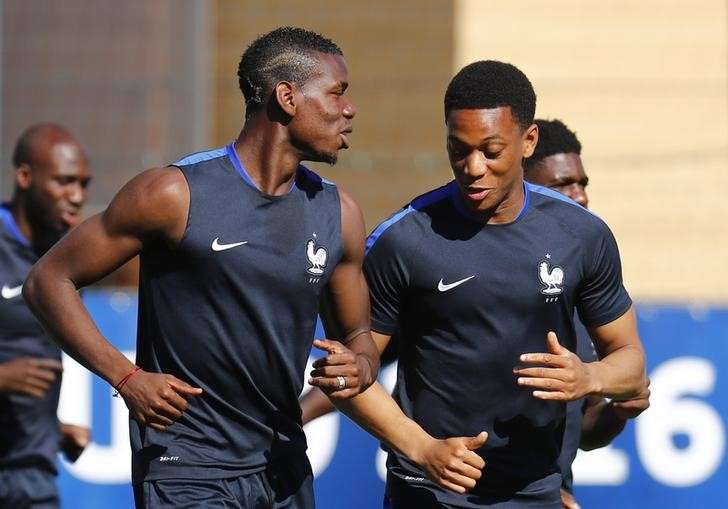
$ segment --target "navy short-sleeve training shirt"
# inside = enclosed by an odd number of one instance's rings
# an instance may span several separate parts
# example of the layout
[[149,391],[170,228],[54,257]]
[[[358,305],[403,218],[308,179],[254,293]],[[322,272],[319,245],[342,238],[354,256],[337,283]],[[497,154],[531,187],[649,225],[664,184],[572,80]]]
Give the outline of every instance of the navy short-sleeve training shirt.
[[[558,459],[563,437],[565,404],[539,400],[517,385],[513,371],[522,353],[546,351],[546,333],[555,330],[561,344],[575,351],[574,310],[587,326],[598,326],[615,320],[628,310],[632,303],[622,284],[620,261],[616,243],[607,225],[595,215],[554,191],[524,182],[525,200],[521,214],[509,224],[488,225],[478,221],[466,210],[454,181],[419,197],[378,226],[369,237],[364,267],[372,299],[372,329],[389,335],[397,330],[401,339],[398,380],[394,395],[404,412],[435,437],[474,436],[484,429],[490,436],[480,453],[488,465],[468,501],[495,494],[539,492],[559,490]],[[422,472],[400,455],[390,451],[389,472],[412,484],[428,484]],[[464,497],[442,492],[443,502],[456,500],[462,507]]]

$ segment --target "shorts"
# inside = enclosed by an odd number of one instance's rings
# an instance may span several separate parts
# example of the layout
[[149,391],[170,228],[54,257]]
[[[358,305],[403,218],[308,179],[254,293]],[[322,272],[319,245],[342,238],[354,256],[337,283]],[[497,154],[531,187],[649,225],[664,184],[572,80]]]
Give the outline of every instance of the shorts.
[[150,509],[173,508],[178,509],[195,508],[276,509],[314,509],[315,503],[313,492],[313,476],[309,462],[304,455],[302,462],[292,458],[290,463],[282,463],[275,466],[269,465],[265,471],[236,477],[220,479],[167,479],[147,481],[133,485],[136,509]]
[[554,482],[560,482],[560,475],[549,476],[543,480],[544,489],[533,488],[529,493],[515,491],[511,493],[491,494],[468,494],[460,495],[435,485],[427,479],[414,485],[389,472],[387,478],[386,490],[383,505],[384,509],[466,509],[477,508],[502,509],[562,509],[559,489],[552,489],[550,485],[559,486]]
[[47,469],[36,467],[0,467],[0,509],[58,509],[60,505],[58,492],[55,482],[55,474]]

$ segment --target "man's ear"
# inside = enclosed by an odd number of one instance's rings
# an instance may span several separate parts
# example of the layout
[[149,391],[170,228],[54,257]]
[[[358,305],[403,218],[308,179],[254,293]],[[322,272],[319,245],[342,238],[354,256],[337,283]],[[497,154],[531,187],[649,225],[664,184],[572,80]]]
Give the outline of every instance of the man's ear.
[[24,163],[15,169],[15,182],[17,187],[23,191],[27,191],[31,187],[32,181],[32,173],[30,168],[28,164]]
[[522,157],[526,158],[530,157],[533,153],[536,147],[538,141],[539,133],[537,124],[534,123],[527,128],[523,135],[524,137],[523,152]]
[[282,81],[277,83],[274,89],[274,93],[278,104],[282,111],[292,118],[296,113],[296,106],[295,89],[293,83]]

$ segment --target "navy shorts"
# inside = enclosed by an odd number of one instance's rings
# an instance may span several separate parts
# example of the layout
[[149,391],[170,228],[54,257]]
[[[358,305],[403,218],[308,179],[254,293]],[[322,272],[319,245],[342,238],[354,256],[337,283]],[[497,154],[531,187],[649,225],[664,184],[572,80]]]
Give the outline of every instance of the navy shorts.
[[11,468],[1,467],[0,472],[0,508],[27,509],[59,509],[59,497],[55,481],[55,474],[47,469],[35,467],[21,467]]
[[170,508],[181,509],[190,508],[281,509],[314,509],[313,476],[308,460],[304,457],[302,462],[292,458],[291,462],[268,467],[265,471],[238,477],[219,479],[167,479],[142,482],[133,486],[136,509],[149,509]]
[[459,495],[444,489],[427,480],[413,484],[407,482],[389,472],[387,478],[386,490],[383,505],[384,509],[467,509],[474,508],[505,509],[562,509],[560,492],[551,486],[557,486],[560,481],[560,475],[556,474],[545,478],[540,482],[545,485],[542,490],[537,486],[527,493],[516,491],[499,494]]

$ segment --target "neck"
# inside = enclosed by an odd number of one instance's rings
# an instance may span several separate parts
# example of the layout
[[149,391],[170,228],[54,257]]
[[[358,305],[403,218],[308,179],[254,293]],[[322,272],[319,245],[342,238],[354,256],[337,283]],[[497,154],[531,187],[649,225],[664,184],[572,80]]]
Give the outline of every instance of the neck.
[[34,230],[31,225],[31,222],[28,216],[25,201],[17,192],[7,206],[8,207],[15,222],[22,235],[28,240],[32,246],[37,235],[34,234]]
[[21,233],[36,252],[45,253],[59,238],[57,234],[41,227],[35,224],[32,217],[28,212],[28,205],[24,196],[16,192],[8,206],[12,216]]
[[286,194],[290,189],[295,178],[297,169],[302,159],[300,154],[291,144],[286,129],[282,125],[261,119],[249,119],[235,142],[235,149],[240,160],[247,172],[260,190],[264,193],[276,196]]
[[524,186],[523,179],[517,179],[510,187],[501,201],[491,209],[483,211],[476,212],[476,214],[485,224],[505,224],[513,222],[519,215],[523,208],[525,200]]

